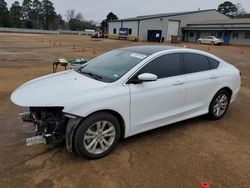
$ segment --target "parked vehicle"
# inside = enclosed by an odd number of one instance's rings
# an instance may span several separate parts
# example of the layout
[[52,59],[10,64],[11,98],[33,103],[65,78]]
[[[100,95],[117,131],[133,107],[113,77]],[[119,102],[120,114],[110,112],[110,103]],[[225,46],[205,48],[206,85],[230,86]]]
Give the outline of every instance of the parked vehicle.
[[207,44],[216,45],[220,45],[224,43],[223,40],[219,39],[214,36],[210,36],[203,38],[199,38],[197,41],[198,44]]
[[119,139],[124,138],[149,130],[187,119],[206,114],[212,119],[217,120],[223,117],[227,110],[230,103],[235,100],[240,88],[240,73],[238,69],[215,56],[205,52],[196,50],[169,46],[137,46],[113,50],[85,63],[78,71],[71,70],[48,75],[30,81],[17,88],[11,95],[12,102],[20,106],[29,107],[29,112],[21,114],[22,118],[25,122],[33,122],[36,128],[36,136],[27,139],[27,144],[31,145],[44,142],[48,144],[66,140],[66,146],[69,151],[73,149],[81,156],[93,159],[103,157],[113,150]]
[[97,32],[93,29],[85,29],[84,31],[80,31],[79,34],[80,35],[84,35],[91,36],[95,33]]

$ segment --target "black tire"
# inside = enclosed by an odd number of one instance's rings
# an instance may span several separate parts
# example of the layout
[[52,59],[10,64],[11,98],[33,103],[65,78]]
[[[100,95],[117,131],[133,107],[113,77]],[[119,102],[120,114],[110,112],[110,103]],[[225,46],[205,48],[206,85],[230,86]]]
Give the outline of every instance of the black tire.
[[201,41],[199,40],[196,42],[199,44],[201,44]]
[[215,45],[215,41],[214,43],[212,40],[211,45]]
[[[116,146],[121,134],[121,130],[119,122],[114,116],[109,113],[105,112],[98,112],[98,113],[91,115],[82,121],[79,125],[74,136],[74,148],[77,153],[78,154],[83,157],[90,159],[98,159],[103,157],[110,153],[115,147]],[[112,124],[115,130],[115,136],[113,142],[108,148],[108,149],[104,151],[101,153],[95,154],[91,153],[86,149],[85,144],[85,138],[84,140],[87,131],[97,122],[99,122],[100,121],[106,121]],[[100,148],[100,143],[99,146]]]
[[[216,94],[213,98],[210,104],[209,109],[208,117],[213,120],[218,120],[222,118],[225,114],[226,113],[230,103],[231,96],[229,92],[228,91],[223,89],[224,90],[221,90],[218,92]],[[217,102],[216,100],[219,99],[217,98],[223,95],[227,97],[226,101],[227,99],[227,105],[226,105],[224,110],[222,114],[218,115],[217,115],[215,111],[214,113],[214,108]]]

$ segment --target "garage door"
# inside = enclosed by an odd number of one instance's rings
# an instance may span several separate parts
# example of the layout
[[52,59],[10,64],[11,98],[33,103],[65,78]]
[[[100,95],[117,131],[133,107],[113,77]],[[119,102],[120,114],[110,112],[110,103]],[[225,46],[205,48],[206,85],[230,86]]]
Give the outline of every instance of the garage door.
[[179,29],[180,23],[179,21],[170,21],[168,22],[167,35],[167,41],[170,41],[171,39],[171,35],[175,35],[178,36]]

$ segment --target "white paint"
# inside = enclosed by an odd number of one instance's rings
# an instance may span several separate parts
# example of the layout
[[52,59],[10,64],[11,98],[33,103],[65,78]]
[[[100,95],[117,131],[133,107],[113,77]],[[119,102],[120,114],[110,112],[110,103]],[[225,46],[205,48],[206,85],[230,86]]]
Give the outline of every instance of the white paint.
[[[60,106],[64,107],[63,112],[79,116],[85,117],[96,111],[107,109],[115,111],[123,117],[125,124],[125,137],[186,119],[208,113],[209,104],[217,91],[224,87],[229,87],[232,91],[231,101],[235,100],[240,88],[240,79],[239,70],[233,66],[214,56],[208,53],[191,49],[178,48],[176,49],[166,50],[158,52],[146,58],[128,72],[121,78],[115,82],[111,83],[106,83],[92,79],[71,70],[38,78],[30,81],[21,86],[14,91],[11,96],[11,101],[20,106],[32,107],[53,106]],[[220,62],[220,66],[216,70],[212,70],[160,79],[150,82],[144,82],[140,84],[126,84],[130,77],[153,59],[165,54],[178,53],[184,52],[194,53],[204,55],[215,59]],[[211,79],[211,76],[216,76],[216,79]]]

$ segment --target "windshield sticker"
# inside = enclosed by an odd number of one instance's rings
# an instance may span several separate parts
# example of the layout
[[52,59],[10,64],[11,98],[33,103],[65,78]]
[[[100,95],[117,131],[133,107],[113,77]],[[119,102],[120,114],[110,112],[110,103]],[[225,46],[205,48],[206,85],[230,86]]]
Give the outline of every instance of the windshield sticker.
[[142,59],[143,59],[147,56],[145,55],[140,54],[134,53],[129,56],[137,58]]

